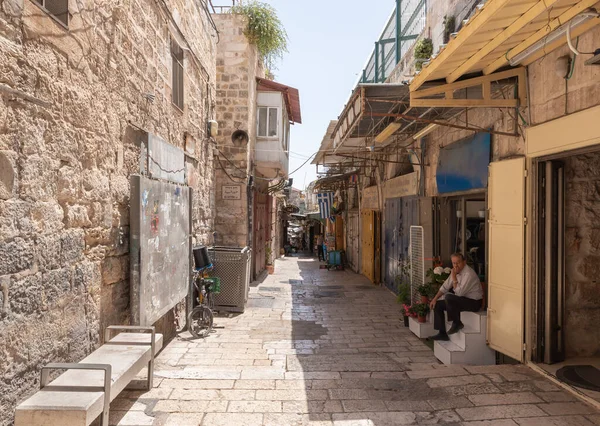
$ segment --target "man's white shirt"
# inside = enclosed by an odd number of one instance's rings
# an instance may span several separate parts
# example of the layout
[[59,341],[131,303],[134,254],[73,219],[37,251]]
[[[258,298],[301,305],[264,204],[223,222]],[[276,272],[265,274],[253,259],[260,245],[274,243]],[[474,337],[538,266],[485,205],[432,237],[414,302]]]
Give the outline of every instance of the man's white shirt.
[[[461,272],[456,275],[458,284],[454,291],[457,296],[465,297],[476,300],[481,300],[483,297],[483,291],[479,277],[473,269],[469,266],[465,265]],[[452,276],[450,275],[440,288],[440,293],[445,294],[447,293],[453,288],[452,283]]]

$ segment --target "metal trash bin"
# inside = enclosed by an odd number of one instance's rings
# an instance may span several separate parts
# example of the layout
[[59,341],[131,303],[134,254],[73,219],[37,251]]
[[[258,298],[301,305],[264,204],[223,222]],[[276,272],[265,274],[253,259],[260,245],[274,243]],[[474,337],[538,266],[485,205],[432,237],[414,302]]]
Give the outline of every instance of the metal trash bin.
[[229,247],[218,246],[207,249],[213,265],[210,276],[219,277],[221,284],[221,292],[214,295],[214,305],[217,310],[229,312],[236,312],[240,313],[244,312],[246,303],[248,299],[250,277],[251,255],[251,249],[248,247]]

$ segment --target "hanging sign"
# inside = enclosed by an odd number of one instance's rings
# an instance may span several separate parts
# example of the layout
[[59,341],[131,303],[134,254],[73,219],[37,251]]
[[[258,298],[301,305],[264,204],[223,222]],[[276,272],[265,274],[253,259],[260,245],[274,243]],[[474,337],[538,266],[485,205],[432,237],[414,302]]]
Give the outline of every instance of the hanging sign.
[[362,192],[361,209],[364,210],[379,210],[379,201],[378,186],[370,186],[372,187],[365,188]]
[[385,198],[397,198],[418,195],[418,172],[413,172],[408,174],[396,177],[385,182],[385,190],[384,188]]

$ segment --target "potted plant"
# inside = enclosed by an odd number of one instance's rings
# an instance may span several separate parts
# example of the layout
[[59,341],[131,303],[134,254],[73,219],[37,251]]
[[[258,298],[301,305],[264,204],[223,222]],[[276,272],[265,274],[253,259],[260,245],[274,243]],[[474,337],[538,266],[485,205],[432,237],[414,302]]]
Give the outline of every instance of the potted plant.
[[416,315],[419,323],[425,323],[427,314],[429,311],[429,307],[427,303],[417,303],[419,304],[412,305],[410,309],[412,313]]
[[421,297],[421,303],[427,304],[429,300],[429,296],[431,291],[430,288],[429,284],[424,284],[419,286],[418,285],[417,291]]
[[415,67],[417,71],[421,71],[424,62],[426,62],[430,58],[433,53],[433,44],[431,38],[424,38],[417,41],[414,49]]
[[269,274],[273,274],[274,272],[274,266],[272,260],[272,251],[269,243],[265,247],[265,254],[266,268]]
[[407,328],[408,324],[408,313],[406,307],[410,302],[410,284],[405,282],[400,282],[397,287],[398,294],[396,302],[403,305],[403,309],[402,311],[404,318],[404,324]]

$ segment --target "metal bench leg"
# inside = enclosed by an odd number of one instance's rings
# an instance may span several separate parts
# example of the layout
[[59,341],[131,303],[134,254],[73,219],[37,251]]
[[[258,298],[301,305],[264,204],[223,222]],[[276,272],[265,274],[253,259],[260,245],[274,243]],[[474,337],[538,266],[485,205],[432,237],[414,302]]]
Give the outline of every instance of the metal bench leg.
[[[154,365],[156,346],[156,332],[154,326],[108,326],[105,330],[105,344],[110,344],[111,335],[111,331],[115,330],[118,331],[143,331],[151,333],[151,356],[148,365],[147,390],[151,390],[153,387],[153,381]],[[126,345],[126,342],[122,343]]]
[[[104,396],[104,401],[103,410],[100,416],[101,426],[109,426],[109,414],[111,398],[111,384],[112,366],[109,364],[97,364],[75,363],[51,363],[43,367],[42,366],[40,381],[40,390],[47,386],[49,375],[49,371],[58,369],[65,370],[75,369],[82,370],[100,370],[104,371],[104,384],[103,388]],[[95,392],[99,390],[93,387],[69,386],[71,389],[86,392]]]

